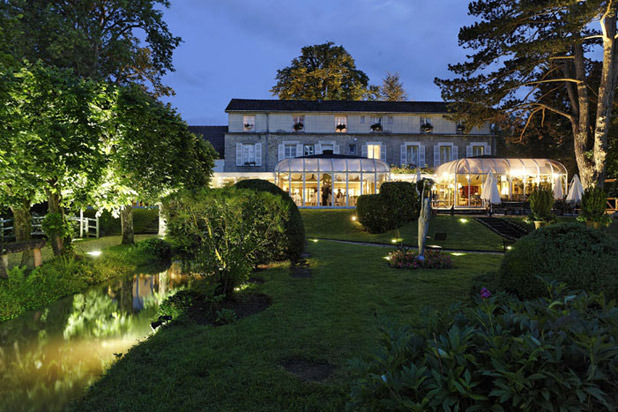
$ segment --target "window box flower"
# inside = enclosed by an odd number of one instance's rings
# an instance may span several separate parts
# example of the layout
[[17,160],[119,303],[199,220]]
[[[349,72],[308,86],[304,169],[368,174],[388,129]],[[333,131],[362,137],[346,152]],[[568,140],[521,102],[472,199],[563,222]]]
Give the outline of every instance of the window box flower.
[[343,124],[338,124],[336,127],[336,131],[341,132],[346,130],[347,129],[347,125]]
[[254,125],[250,123],[245,123],[243,126],[245,130],[250,130],[252,129]]
[[425,123],[421,125],[421,131],[424,133],[431,133],[433,130],[433,126],[429,123]]
[[371,125],[370,128],[372,132],[379,132],[383,131],[383,127],[381,123],[375,123]]
[[296,123],[294,123],[293,127],[294,131],[298,132],[304,130],[304,124],[300,122]]

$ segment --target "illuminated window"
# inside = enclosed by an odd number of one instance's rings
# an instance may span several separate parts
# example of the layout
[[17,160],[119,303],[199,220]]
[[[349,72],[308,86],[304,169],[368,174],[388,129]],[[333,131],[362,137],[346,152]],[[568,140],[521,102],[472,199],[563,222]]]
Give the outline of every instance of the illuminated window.
[[254,129],[255,127],[255,116],[253,115],[244,115],[243,118],[243,131],[250,131]]
[[367,158],[372,159],[380,159],[381,157],[381,145],[377,144],[368,144],[367,147]]
[[335,131],[339,133],[347,132],[347,116],[335,116]]
[[485,146],[483,145],[473,145],[472,148],[472,155],[473,157],[482,156],[484,155]]

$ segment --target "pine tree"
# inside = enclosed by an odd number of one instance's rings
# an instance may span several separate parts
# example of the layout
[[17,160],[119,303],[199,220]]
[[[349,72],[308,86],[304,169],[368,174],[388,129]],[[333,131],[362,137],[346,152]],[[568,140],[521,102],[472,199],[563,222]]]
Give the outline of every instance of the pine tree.
[[386,77],[383,80],[383,84],[380,89],[380,100],[387,101],[404,101],[408,99],[407,94],[403,88],[403,84],[400,80],[399,73],[387,73]]

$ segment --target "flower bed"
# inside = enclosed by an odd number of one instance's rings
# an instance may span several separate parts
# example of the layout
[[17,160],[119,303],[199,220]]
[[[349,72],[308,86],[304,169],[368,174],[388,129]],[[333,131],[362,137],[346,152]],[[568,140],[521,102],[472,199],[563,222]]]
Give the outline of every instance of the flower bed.
[[453,267],[451,257],[436,250],[425,250],[424,260],[419,259],[418,253],[402,247],[401,247],[390,253],[387,258],[390,267],[401,269],[448,269]]

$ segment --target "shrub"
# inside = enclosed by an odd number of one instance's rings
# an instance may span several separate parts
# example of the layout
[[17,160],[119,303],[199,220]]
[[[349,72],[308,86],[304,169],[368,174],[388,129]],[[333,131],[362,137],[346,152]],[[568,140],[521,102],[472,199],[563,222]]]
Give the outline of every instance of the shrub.
[[237,182],[234,187],[241,189],[249,189],[257,191],[266,192],[282,197],[288,206],[288,217],[285,223],[285,238],[286,246],[284,255],[274,257],[277,259],[287,258],[294,262],[299,260],[304,249],[305,243],[305,230],[300,212],[297,206],[287,192],[285,192],[275,185],[265,180],[257,179],[250,179]]
[[201,297],[199,293],[191,290],[178,290],[177,292],[169,296],[160,303],[158,312],[162,316],[171,316],[174,320],[185,314],[194,303],[197,300]]
[[359,222],[367,229],[369,233],[381,233],[392,229],[391,226],[392,225],[391,220],[388,214],[388,207],[383,197],[378,194],[376,195],[362,195],[358,197],[356,211]]
[[285,220],[288,215],[287,205],[281,197],[268,193],[230,188],[211,190],[205,189],[196,193],[185,192],[175,200],[170,202],[166,210],[168,225],[168,237],[183,261],[186,268],[206,275],[209,280],[217,286],[215,295],[222,294],[230,296],[235,288],[246,280],[254,264],[271,250],[272,239],[283,233]]
[[577,219],[584,222],[595,222],[607,226],[611,223],[611,218],[605,214],[606,209],[607,195],[603,188],[599,187],[590,187],[585,190],[581,202],[581,212]]
[[553,192],[550,188],[536,187],[528,198],[530,203],[531,213],[528,220],[537,221],[555,222],[555,217],[551,212],[554,202]]
[[357,202],[357,213],[358,221],[371,233],[382,233],[396,228],[415,219],[418,212],[418,201],[415,186],[408,182],[384,182],[381,187],[378,195],[364,195],[360,196]]
[[612,298],[618,298],[618,278],[616,270],[618,266],[618,241],[607,234],[587,228],[583,225],[575,223],[564,223],[545,227],[535,231],[517,241],[513,246],[512,250],[506,253],[499,269],[499,286],[505,290],[525,299],[546,296],[547,290],[539,277],[566,283],[572,289],[582,289],[596,293],[603,291]]
[[380,329],[381,342],[378,351],[367,361],[352,361],[360,376],[352,385],[348,411],[441,411],[445,410],[476,411],[553,411],[614,410],[618,405],[618,353],[616,349],[618,333],[618,308],[600,296],[584,294],[565,296],[558,290],[554,290],[554,298],[523,302],[503,295],[480,299],[471,307],[454,306],[448,311],[426,310],[419,318],[419,324],[415,328],[399,327],[383,322]]
[[140,250],[150,254],[162,260],[168,260],[171,256],[171,245],[164,240],[159,238],[154,237],[142,241],[137,243],[137,246]]
[[394,251],[388,254],[388,258],[389,266],[401,269],[447,269],[453,267],[451,257],[447,254],[442,254],[437,250],[425,250],[424,260],[420,261],[418,258],[418,253],[405,248],[401,247]]

